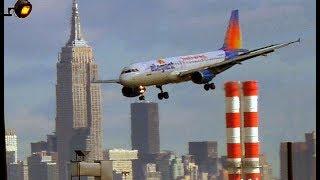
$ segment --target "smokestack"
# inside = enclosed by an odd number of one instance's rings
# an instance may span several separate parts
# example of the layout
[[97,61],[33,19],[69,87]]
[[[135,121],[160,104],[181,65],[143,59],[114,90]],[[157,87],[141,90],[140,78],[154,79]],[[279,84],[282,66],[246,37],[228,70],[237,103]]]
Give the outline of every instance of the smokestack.
[[261,180],[259,165],[259,156],[260,152],[258,132],[258,126],[259,122],[258,113],[258,81],[246,81],[242,82],[243,98],[242,102],[243,104],[244,138],[244,144],[245,156],[243,162],[243,171],[245,180]]
[[225,83],[225,98],[226,112],[227,144],[227,152],[228,180],[241,180],[241,157],[242,153],[241,153],[240,130],[241,125],[240,102],[240,83],[236,81],[232,81]]

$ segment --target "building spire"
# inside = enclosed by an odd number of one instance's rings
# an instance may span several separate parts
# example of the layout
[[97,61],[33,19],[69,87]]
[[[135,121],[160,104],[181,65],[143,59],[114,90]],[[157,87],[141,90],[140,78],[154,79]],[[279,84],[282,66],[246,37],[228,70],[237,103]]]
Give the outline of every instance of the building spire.
[[77,0],[73,0],[72,11],[71,24],[71,28],[70,35],[69,39],[67,43],[68,46],[87,46],[87,44],[82,35],[81,31],[80,18],[78,9],[78,5]]

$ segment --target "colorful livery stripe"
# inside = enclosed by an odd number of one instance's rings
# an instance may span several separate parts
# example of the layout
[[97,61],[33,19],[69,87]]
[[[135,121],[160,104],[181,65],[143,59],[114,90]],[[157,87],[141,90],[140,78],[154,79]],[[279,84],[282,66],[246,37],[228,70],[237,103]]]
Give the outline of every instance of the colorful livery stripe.
[[222,49],[226,50],[230,50],[241,49],[242,47],[242,37],[240,28],[239,17],[239,11],[237,10],[233,10],[230,18],[228,27],[225,35],[224,44],[222,48]]

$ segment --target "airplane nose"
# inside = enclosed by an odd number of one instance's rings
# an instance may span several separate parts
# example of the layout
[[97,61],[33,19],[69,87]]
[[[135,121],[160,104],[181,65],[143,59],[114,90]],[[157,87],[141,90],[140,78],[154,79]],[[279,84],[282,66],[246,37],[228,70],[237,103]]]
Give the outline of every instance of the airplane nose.
[[129,84],[131,78],[129,78],[129,77],[125,75],[121,75],[119,79],[120,80],[120,84],[121,84],[125,86]]

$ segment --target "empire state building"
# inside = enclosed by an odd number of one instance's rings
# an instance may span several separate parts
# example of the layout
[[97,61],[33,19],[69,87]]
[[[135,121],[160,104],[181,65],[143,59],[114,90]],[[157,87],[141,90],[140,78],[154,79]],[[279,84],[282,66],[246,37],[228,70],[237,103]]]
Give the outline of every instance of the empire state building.
[[57,144],[58,154],[59,176],[59,180],[66,180],[68,177],[68,164],[70,160],[74,160],[75,155],[74,150],[83,150],[90,151],[86,159],[87,161],[102,160],[102,121],[101,98],[101,92],[100,85],[95,83],[89,83],[94,79],[98,79],[98,67],[94,61],[93,50],[84,39],[81,30],[78,8],[78,3],[74,0],[73,0],[70,37],[65,46],[61,48],[61,51],[58,59],[57,66],[56,102],[56,124]]

